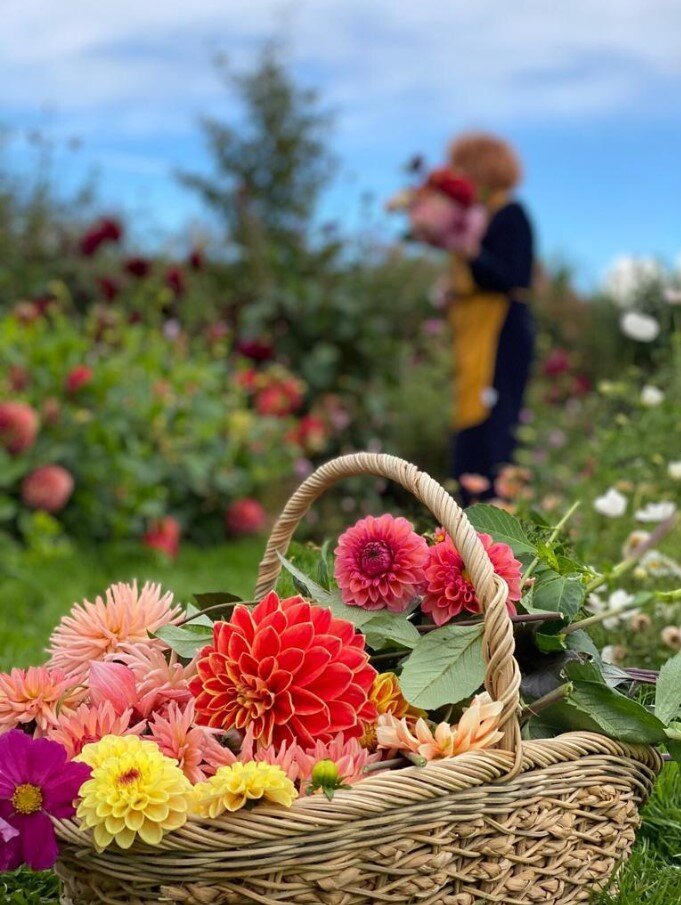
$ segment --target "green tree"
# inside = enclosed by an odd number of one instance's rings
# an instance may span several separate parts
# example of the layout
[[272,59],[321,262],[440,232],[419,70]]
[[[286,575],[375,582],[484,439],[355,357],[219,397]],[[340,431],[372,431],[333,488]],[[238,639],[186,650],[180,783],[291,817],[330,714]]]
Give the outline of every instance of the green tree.
[[313,220],[321,193],[333,176],[335,162],[325,143],[332,121],[328,112],[322,109],[316,91],[298,85],[288,69],[281,47],[268,42],[252,70],[235,75],[224,60],[217,62],[227,87],[238,98],[240,110],[225,120],[206,117],[202,118],[202,127],[212,162],[212,170],[207,174],[181,172],[178,176],[184,185],[197,192],[225,225],[232,249],[253,278],[256,291],[264,289],[276,273],[300,265],[310,252]]

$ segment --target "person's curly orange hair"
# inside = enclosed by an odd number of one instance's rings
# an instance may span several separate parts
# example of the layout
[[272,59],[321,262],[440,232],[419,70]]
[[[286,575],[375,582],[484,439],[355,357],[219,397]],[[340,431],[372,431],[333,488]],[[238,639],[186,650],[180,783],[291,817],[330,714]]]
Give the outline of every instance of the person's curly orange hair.
[[476,186],[479,190],[492,192],[511,189],[519,183],[522,177],[522,169],[520,161],[516,153],[509,143],[494,135],[481,132],[469,132],[461,135],[454,140],[450,148],[450,162],[453,167],[462,171]]

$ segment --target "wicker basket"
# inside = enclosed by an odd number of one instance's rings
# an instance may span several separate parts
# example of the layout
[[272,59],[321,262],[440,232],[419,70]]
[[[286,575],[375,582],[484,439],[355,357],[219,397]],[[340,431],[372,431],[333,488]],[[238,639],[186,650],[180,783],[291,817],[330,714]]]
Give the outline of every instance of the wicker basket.
[[74,820],[58,823],[62,853],[57,869],[62,882],[62,905],[146,905],[160,902],[204,905],[296,903],[300,905],[358,905],[364,903],[439,905],[476,905],[480,903],[569,903],[586,901],[593,890],[603,885],[630,851],[639,820],[637,811],[647,798],[661,766],[661,757],[650,747],[624,745],[592,733],[570,733],[547,741],[521,742],[519,727],[519,671],[515,661],[512,626],[505,607],[506,586],[495,574],[472,525],[451,497],[432,479],[401,459],[383,455],[356,454],[331,461],[308,478],[294,494],[275,526],[260,569],[256,597],[274,587],[291,535],[312,502],[341,477],[368,474],[392,479],[414,494],[449,532],[462,556],[485,611],[486,689],[503,704],[504,737],[495,749],[371,776],[327,801],[324,796],[303,797],[289,809],[266,805],[211,821],[193,820],[167,837],[157,849],[137,844],[128,852],[113,847],[97,854]]

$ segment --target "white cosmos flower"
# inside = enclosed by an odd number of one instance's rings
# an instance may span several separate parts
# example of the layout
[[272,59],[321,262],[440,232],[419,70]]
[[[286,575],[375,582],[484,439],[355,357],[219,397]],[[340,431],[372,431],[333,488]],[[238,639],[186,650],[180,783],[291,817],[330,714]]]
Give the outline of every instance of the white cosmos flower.
[[681,480],[681,460],[674,461],[670,461],[668,464],[667,471],[669,477],[673,480]]
[[639,293],[661,277],[661,270],[659,265],[653,258],[637,258],[626,256],[619,256],[612,261],[605,274],[602,285],[603,291],[610,296],[618,307],[625,309],[632,307],[635,303]]
[[596,498],[593,503],[594,509],[600,514],[610,518],[620,518],[626,511],[628,502],[626,497],[615,488],[611,488],[601,496]]
[[646,552],[640,560],[640,566],[644,568],[648,575],[655,577],[681,577],[681,566],[670,557],[654,549]]
[[663,295],[666,302],[670,305],[681,305],[681,288],[668,287],[663,291]]
[[660,404],[664,401],[665,395],[659,388],[653,385],[645,385],[642,390],[641,395],[641,403],[647,407],[654,407]]
[[634,311],[628,311],[620,318],[620,329],[624,335],[638,342],[652,342],[657,338],[660,332],[660,326],[657,320],[649,315]]
[[612,665],[618,665],[621,661],[621,654],[622,650],[620,646],[616,645],[606,645],[601,652],[601,658],[604,663]]
[[635,611],[630,609],[620,616],[620,612],[630,605],[634,599],[634,595],[629,593],[622,589],[617,589],[610,594],[605,608],[608,610],[614,610],[615,613],[603,620],[602,624],[608,631],[616,628],[621,619],[630,617]]
[[672,501],[661,501],[657,503],[649,503],[643,508],[636,511],[635,515],[638,520],[644,522],[662,522],[672,517],[676,511],[676,504]]

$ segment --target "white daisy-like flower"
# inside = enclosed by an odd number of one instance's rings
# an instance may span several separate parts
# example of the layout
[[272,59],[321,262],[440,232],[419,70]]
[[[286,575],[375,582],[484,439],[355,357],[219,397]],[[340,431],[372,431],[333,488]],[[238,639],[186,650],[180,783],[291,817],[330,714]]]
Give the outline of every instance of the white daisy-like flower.
[[594,509],[600,514],[610,518],[620,518],[626,511],[628,503],[627,498],[615,488],[611,488],[602,495],[596,498],[593,502]]
[[670,461],[668,464],[667,469],[668,476],[673,480],[681,480],[681,460],[674,461]]
[[676,504],[672,501],[665,500],[657,503],[649,503],[644,507],[636,511],[635,515],[636,519],[642,522],[662,522],[672,517],[676,511]]
[[647,407],[653,407],[657,406],[663,402],[665,398],[664,392],[654,385],[645,385],[642,390],[641,395],[641,403]]
[[661,268],[657,261],[651,258],[638,258],[626,256],[619,256],[612,261],[605,274],[602,285],[603,291],[621,308],[627,309],[634,305],[638,295],[661,277]]
[[648,343],[653,341],[659,336],[660,330],[660,324],[654,317],[637,311],[628,311],[620,318],[620,329],[624,335],[636,341]]

